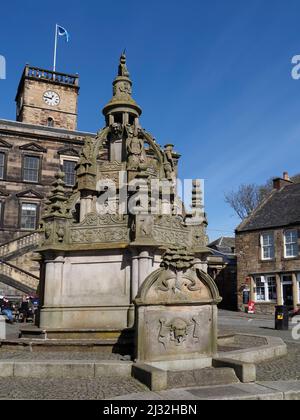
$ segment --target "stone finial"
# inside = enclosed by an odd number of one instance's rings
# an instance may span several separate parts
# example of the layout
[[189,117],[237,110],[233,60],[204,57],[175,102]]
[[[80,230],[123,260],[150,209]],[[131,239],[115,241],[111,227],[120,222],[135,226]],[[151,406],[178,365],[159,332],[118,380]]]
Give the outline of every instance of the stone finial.
[[130,74],[127,68],[126,61],[126,57],[125,50],[124,50],[120,57],[120,62],[118,70],[118,76],[127,77],[129,78],[130,76]]
[[164,254],[163,254],[161,266],[167,269],[172,269],[176,271],[182,270],[186,270],[193,267],[196,262],[194,254],[188,251],[186,247],[179,246],[177,247],[172,247],[168,248]]
[[127,113],[132,114],[136,119],[142,114],[142,110],[132,97],[132,82],[130,78],[130,74],[127,67],[125,51],[121,55],[119,62],[118,70],[118,74],[113,83],[113,96],[111,100],[107,103],[103,109],[104,116],[112,115],[113,116],[115,112],[118,113]]
[[65,217],[68,215],[67,204],[68,199],[66,196],[65,191],[64,172],[58,172],[55,176],[55,180],[52,184],[53,188],[52,192],[47,201],[48,206],[47,211],[47,216]]

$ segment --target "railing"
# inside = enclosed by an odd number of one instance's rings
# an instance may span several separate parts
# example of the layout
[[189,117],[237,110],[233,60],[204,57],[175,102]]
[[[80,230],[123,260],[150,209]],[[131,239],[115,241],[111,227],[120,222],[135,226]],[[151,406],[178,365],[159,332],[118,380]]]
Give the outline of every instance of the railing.
[[10,278],[11,279],[15,282],[34,290],[36,290],[38,286],[39,281],[38,277],[27,272],[13,265],[2,260],[0,260],[0,276],[3,275]]
[[14,253],[23,249],[25,249],[31,246],[36,246],[39,244],[40,238],[40,233],[38,232],[33,232],[12,240],[1,245],[0,246],[0,258]]
[[28,77],[38,79],[42,79],[46,80],[50,82],[54,82],[63,83],[69,85],[78,86],[79,84],[79,76],[77,75],[71,75],[63,73],[60,73],[35,67],[26,66],[25,71],[25,76]]

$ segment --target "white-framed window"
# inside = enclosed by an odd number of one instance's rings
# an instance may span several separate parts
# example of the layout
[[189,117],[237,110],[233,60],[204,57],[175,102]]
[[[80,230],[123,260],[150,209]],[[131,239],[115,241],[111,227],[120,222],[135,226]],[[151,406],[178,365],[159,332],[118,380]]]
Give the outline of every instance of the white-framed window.
[[63,160],[63,171],[65,175],[64,181],[67,186],[74,186],[75,184],[75,178],[76,174],[75,167],[77,163],[76,161],[72,160]]
[[32,182],[37,182],[39,181],[40,161],[40,157],[36,156],[24,156],[23,165],[23,181]]
[[269,232],[267,233],[263,233],[260,238],[261,242],[261,256],[262,260],[270,260],[274,259],[275,255],[274,242],[274,234],[273,232]]
[[269,275],[267,276],[260,276],[255,278],[255,284],[256,292],[255,294],[257,303],[258,302],[276,302],[277,300],[277,291],[276,276]]
[[295,230],[288,230],[284,232],[284,254],[285,258],[289,258],[298,257],[299,253],[298,240],[298,232],[295,228]]
[[35,230],[36,229],[37,221],[37,215],[38,205],[34,203],[22,203],[21,206],[21,214],[20,225],[21,229],[31,230]]
[[5,165],[5,154],[4,152],[0,152],[0,179],[4,179]]

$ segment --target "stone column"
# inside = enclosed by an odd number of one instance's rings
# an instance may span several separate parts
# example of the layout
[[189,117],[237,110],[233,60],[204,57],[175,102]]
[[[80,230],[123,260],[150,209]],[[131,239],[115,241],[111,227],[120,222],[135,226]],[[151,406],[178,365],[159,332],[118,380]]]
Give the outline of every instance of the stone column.
[[296,308],[297,310],[299,301],[298,290],[298,284],[296,272],[292,274],[293,288],[293,304],[295,310]]
[[281,276],[278,274],[276,274],[276,281],[277,297],[277,305],[283,305],[282,286],[281,288]]
[[93,210],[93,198],[92,194],[80,199],[80,222],[82,222],[87,214],[91,213]]
[[111,113],[109,116],[109,125],[115,124],[114,123],[114,117]]
[[59,305],[61,302],[62,290],[63,268],[65,259],[61,256],[59,256],[54,259],[56,260],[51,260],[45,261],[46,266],[45,275],[45,279],[44,304],[45,306],[52,305]]
[[132,262],[131,281],[131,302],[134,300],[138,292],[139,286],[139,257],[136,251],[133,251]]
[[139,288],[149,274],[149,252],[147,251],[141,251],[139,255]]

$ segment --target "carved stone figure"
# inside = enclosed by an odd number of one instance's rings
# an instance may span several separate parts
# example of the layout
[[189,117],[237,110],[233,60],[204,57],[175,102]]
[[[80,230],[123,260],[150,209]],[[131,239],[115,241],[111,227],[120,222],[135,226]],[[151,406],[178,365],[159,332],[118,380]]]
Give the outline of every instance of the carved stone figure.
[[169,144],[165,146],[164,155],[164,167],[166,178],[169,180],[173,180],[175,176],[175,166],[173,158],[173,148],[174,146],[170,144]]
[[137,131],[133,129],[130,125],[127,129],[128,136],[126,144],[127,154],[127,169],[132,170],[139,170],[146,159],[144,147],[144,142],[138,135]]
[[127,68],[126,61],[126,55],[124,50],[120,58],[120,62],[118,70],[118,76],[128,77],[130,76],[129,72]]
[[94,164],[95,159],[93,155],[93,139],[89,137],[87,137],[84,145],[81,152],[80,158],[76,167],[77,171],[77,175],[81,175],[86,173],[90,173],[92,168]]
[[114,123],[110,126],[111,136],[111,140],[114,141],[122,139],[123,133],[123,128],[121,123]]

